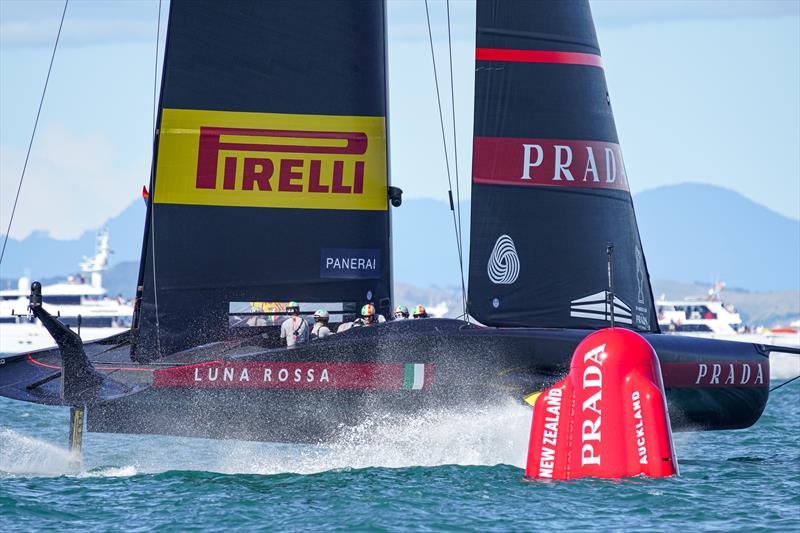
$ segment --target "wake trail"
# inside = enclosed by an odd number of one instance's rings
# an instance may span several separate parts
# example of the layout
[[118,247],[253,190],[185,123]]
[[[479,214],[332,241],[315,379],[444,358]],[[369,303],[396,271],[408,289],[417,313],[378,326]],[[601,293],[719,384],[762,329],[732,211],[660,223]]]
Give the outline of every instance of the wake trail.
[[374,415],[355,427],[345,428],[336,440],[322,444],[282,444],[154,436],[90,434],[84,436],[83,465],[79,468],[72,455],[66,448],[4,428],[0,428],[0,476],[44,476],[121,477],[177,471],[203,471],[227,474],[311,474],[334,470],[359,469],[374,467],[397,468],[448,465],[469,465],[490,466],[505,464],[524,467],[530,428],[531,408],[510,400],[505,404],[477,409],[438,409],[405,416]]

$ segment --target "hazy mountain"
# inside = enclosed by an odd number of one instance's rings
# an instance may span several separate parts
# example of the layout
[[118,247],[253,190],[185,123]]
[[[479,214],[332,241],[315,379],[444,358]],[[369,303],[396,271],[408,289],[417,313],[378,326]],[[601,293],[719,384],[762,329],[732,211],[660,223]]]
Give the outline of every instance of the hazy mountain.
[[[757,291],[800,291],[800,221],[784,217],[730,190],[704,184],[682,184],[645,191],[635,196],[634,203],[651,279],[670,279],[690,282],[699,281],[710,286],[717,280],[725,280],[729,287],[743,287]],[[460,280],[452,216],[446,203],[432,200],[409,200],[393,212],[395,281],[421,286],[460,286]],[[469,206],[462,205],[462,219],[465,273],[469,255]]]
[[[32,278],[62,277],[79,271],[79,264],[85,256],[93,256],[97,230],[91,230],[83,233],[80,238],[72,240],[63,240],[53,239],[45,231],[36,231],[23,240],[9,239],[0,272],[0,278],[15,280],[24,274]],[[142,200],[135,201],[119,215],[108,220],[105,225],[109,230],[109,245],[112,251],[110,261],[111,265],[127,261],[139,261],[141,250],[145,212],[145,206]]]
[[649,190],[636,195],[634,201],[645,253],[651,277],[689,281],[700,281],[710,285],[716,280],[723,280],[731,287],[744,287],[750,290],[767,291],[800,290],[800,222],[780,215],[730,190],[704,184],[683,184]]
[[139,272],[139,260],[135,261],[128,261],[116,264],[107,271],[104,275],[103,284],[110,295],[116,295],[120,294],[129,299],[135,297],[137,279]]
[[[727,281],[729,287],[743,287],[757,291],[800,290],[800,221],[788,219],[729,190],[709,185],[684,184],[650,190],[637,195],[634,200],[649,269],[653,279],[673,279],[710,285],[716,279]],[[460,287],[457,247],[451,211],[445,202],[426,199],[408,199],[399,209],[392,208],[394,280],[417,287]],[[10,239],[2,269],[2,278],[15,279],[27,271],[31,277],[61,276],[76,271],[83,256],[93,254],[95,231],[87,231],[80,239],[65,241],[52,239],[42,232],[38,232],[21,241]],[[143,201],[137,200],[120,215],[109,220],[110,244],[114,252],[110,265],[139,260],[145,212]],[[462,202],[463,253],[465,272],[469,255],[469,203]],[[110,283],[117,272],[109,272],[106,277]],[[139,267],[126,266],[128,272],[136,271]]]

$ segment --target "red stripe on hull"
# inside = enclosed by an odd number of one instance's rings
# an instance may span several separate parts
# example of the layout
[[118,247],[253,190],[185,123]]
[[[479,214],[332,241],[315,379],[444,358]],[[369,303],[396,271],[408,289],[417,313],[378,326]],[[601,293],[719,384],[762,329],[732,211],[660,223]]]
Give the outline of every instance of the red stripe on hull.
[[[396,390],[403,389],[404,364],[354,363],[305,363],[283,362],[246,362],[195,365],[156,370],[152,387],[171,388],[233,388],[322,389],[383,390]],[[432,381],[428,381],[427,376],[432,374],[432,365],[426,365],[426,380],[424,388],[430,388]]]
[[563,64],[592,66],[602,68],[602,59],[600,55],[582,53],[555,51],[533,50],[499,49],[495,48],[476,48],[476,60],[481,61],[496,61],[517,62]]
[[770,368],[769,363],[766,359],[763,363],[751,363],[736,361],[721,361],[670,363],[661,363],[664,386],[670,388],[704,388],[709,387],[740,388],[763,388],[768,386],[770,378]]

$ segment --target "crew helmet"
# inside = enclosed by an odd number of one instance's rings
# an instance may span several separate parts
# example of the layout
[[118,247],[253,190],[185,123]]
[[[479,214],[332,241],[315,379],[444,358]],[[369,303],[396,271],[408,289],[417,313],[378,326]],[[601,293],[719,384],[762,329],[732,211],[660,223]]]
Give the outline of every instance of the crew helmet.
[[428,316],[425,307],[422,305],[417,305],[414,309],[413,314],[414,318],[425,318]]
[[315,321],[320,321],[327,322],[329,319],[329,314],[326,310],[322,309],[318,309],[314,314],[314,317]]
[[399,305],[395,307],[394,311],[394,315],[397,316],[399,315],[405,317],[405,318],[409,317],[409,309],[404,305]]
[[375,315],[375,308],[373,304],[369,303],[363,306],[361,310],[361,316],[364,317],[374,317]]
[[288,311],[295,311],[299,312],[300,308],[299,304],[295,301],[291,301],[287,304],[286,309]]

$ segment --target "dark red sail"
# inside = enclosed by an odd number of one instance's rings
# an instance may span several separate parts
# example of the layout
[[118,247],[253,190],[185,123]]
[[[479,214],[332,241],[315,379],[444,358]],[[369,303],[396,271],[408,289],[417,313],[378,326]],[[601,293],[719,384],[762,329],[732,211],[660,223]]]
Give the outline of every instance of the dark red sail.
[[600,328],[609,324],[610,306],[605,302],[608,285],[606,244],[614,243],[615,323],[642,331],[658,331],[648,275],[605,80],[603,67],[588,2],[581,0],[547,1],[477,0],[477,22],[471,239],[469,281],[469,313],[486,325],[582,328]]

